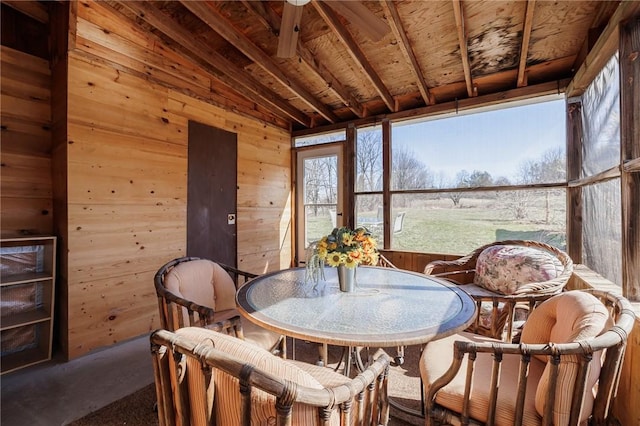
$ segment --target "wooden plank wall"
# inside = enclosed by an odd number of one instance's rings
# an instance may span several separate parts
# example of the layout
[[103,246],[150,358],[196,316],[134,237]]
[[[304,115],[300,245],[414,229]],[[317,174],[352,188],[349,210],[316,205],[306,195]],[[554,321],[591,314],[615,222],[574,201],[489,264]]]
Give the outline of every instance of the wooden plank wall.
[[207,73],[186,58],[177,56],[152,35],[141,31],[106,5],[90,2],[79,2],[77,10],[75,48],[69,53],[68,100],[68,237],[68,280],[68,322],[63,331],[68,342],[68,358],[74,358],[91,350],[146,333],[159,326],[153,276],[157,269],[167,261],[186,254],[187,145],[188,119],[238,133],[238,258],[240,267],[258,273],[289,267],[291,259],[291,214],[290,139],[288,131],[235,113],[197,98],[195,93],[206,94],[214,84]]
[[39,234],[51,234],[53,230],[51,163],[52,140],[51,131],[51,99],[49,62],[43,59],[2,46],[0,66],[2,70],[0,78],[2,88],[1,103],[2,107],[1,116],[2,141],[0,148],[2,167],[2,178],[0,188],[0,212],[2,219],[2,234],[9,234],[29,232]]
[[432,261],[441,260],[454,260],[465,255],[465,254],[456,255],[446,254],[436,254],[412,252],[381,250],[381,253],[392,263],[398,268],[422,273],[426,265]]

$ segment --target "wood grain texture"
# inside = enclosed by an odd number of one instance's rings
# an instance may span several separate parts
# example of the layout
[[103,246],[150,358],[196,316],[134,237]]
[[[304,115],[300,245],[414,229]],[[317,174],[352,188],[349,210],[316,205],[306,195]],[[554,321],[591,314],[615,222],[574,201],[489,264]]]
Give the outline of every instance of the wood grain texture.
[[626,161],[637,162],[640,158],[640,90],[640,16],[637,16],[622,26],[620,34],[620,89],[621,107],[620,122],[621,144],[621,171],[622,229],[622,244],[624,248],[622,258],[622,280],[624,293],[631,301],[640,302],[640,245],[640,172],[626,169],[625,165]]
[[2,160],[2,179],[0,183],[0,211],[2,215],[2,233],[12,233],[27,232],[41,234],[49,234],[53,232],[51,157],[52,150],[50,73],[47,62],[42,59],[2,46],[0,66],[2,70],[0,81],[2,88],[0,103],[2,107],[0,115],[2,134],[0,149]]
[[[69,53],[68,138],[66,147],[68,182],[67,280],[64,292],[68,305],[68,329],[63,332],[70,359],[92,350],[143,334],[159,326],[156,297],[153,288],[153,274],[167,261],[185,255],[186,244],[187,151],[188,121],[193,120],[238,134],[238,259],[244,268],[260,273],[289,266],[291,256],[290,141],[288,132],[266,122],[223,109],[194,94],[202,92],[208,84],[207,73],[199,65],[161,45],[156,38],[135,28],[105,5],[90,2],[90,7],[80,7],[75,50]],[[144,69],[154,70],[152,79],[145,76]]]

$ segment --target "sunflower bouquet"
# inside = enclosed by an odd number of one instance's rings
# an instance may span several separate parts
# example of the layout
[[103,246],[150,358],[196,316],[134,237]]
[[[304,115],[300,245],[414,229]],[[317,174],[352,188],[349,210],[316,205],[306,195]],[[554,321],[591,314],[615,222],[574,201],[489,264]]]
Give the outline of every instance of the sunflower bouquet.
[[363,227],[353,230],[347,227],[334,228],[330,234],[323,237],[312,247],[311,255],[307,260],[307,279],[317,282],[320,277],[323,277],[323,269],[325,265],[336,267],[343,265],[348,268],[354,268],[361,264],[366,265],[376,265],[378,262],[378,252],[376,248],[376,242],[367,229]]
[[378,253],[376,247],[376,241],[371,236],[367,229],[362,227],[352,230],[346,227],[342,227],[333,229],[331,234],[323,237],[318,243],[316,247],[316,251],[320,260],[332,267],[336,267],[340,265],[344,265],[349,268],[354,268],[360,264],[371,265],[377,264],[378,260]]

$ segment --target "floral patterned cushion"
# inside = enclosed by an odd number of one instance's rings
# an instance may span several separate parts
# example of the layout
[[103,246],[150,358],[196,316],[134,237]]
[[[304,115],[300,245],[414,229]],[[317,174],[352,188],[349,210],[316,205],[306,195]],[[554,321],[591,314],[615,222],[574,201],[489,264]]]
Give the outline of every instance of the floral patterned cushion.
[[563,272],[563,266],[559,259],[551,253],[544,250],[531,247],[512,245],[494,245],[483,250],[477,260],[474,284],[495,292],[507,295],[512,294],[523,284],[548,281],[557,277]]

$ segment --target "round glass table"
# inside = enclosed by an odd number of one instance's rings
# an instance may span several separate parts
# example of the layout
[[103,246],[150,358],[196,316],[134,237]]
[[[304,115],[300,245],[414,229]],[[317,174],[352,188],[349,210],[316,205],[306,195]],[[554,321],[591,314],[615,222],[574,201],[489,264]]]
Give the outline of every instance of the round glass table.
[[[464,329],[472,323],[475,317],[476,304],[466,292],[443,280],[422,274],[390,268],[360,266],[356,272],[356,291],[343,293],[339,288],[336,268],[325,267],[324,276],[317,284],[305,281],[305,268],[294,268],[262,275],[250,281],[237,291],[236,299],[240,313],[249,320],[267,329],[292,337],[323,344],[322,360],[327,360],[327,344],[337,345],[346,348],[343,352],[344,374],[349,376],[352,359],[361,371],[365,367],[355,347],[399,347],[423,344],[435,339],[446,337]],[[389,403],[394,407],[414,416],[424,417],[424,412],[411,409],[389,398]]]
[[422,274],[389,268],[361,266],[356,271],[356,291],[347,293],[339,291],[336,268],[325,267],[324,276],[317,284],[305,281],[305,268],[294,268],[262,275],[252,280],[238,290],[236,298],[240,313],[249,320],[263,327],[291,337],[335,345],[354,347],[384,347],[421,344],[453,334],[465,328],[473,321],[476,306],[472,298],[463,291],[445,281]]

